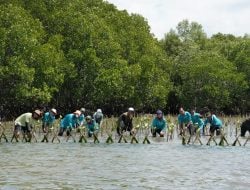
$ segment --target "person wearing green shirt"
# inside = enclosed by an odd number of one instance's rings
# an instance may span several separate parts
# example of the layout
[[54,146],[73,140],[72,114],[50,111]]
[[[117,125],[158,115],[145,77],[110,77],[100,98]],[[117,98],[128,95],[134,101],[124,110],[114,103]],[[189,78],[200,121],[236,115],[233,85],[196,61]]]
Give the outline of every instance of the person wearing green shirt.
[[193,125],[197,126],[198,127],[194,129],[196,130],[194,131],[199,132],[204,128],[204,122],[203,122],[201,114],[197,113],[194,109],[192,110],[191,111],[191,117]]
[[187,128],[191,136],[193,129],[193,125],[191,115],[190,113],[186,111],[181,107],[179,110],[178,120],[180,132],[180,136],[181,135],[183,134],[184,126]]
[[73,113],[65,115],[65,117],[61,120],[59,134],[58,132],[58,136],[63,136],[63,133],[66,131],[67,136],[70,136],[70,134],[72,130],[72,129],[77,127],[78,119],[81,114],[82,113],[78,110],[77,110]]
[[44,133],[47,133],[48,131],[49,127],[51,127],[55,120],[55,117],[57,113],[57,110],[53,108],[52,109],[44,114],[42,118],[42,129]]
[[88,137],[92,137],[92,136],[94,132],[98,132],[99,131],[99,127],[97,123],[96,123],[94,119],[92,119],[92,117],[88,115],[85,120],[85,123],[84,124],[88,130]]
[[157,133],[158,135],[159,133],[160,137],[164,137],[164,133],[165,133],[167,127],[167,123],[163,116],[163,112],[161,110],[157,110],[156,115],[157,116],[153,119],[151,127],[151,132],[154,138],[155,136],[156,138]]
[[210,134],[213,135],[214,135],[214,132],[216,132],[216,135],[220,135],[221,133],[222,126],[222,122],[214,113],[213,115],[210,111],[206,113],[205,116],[206,118],[204,122],[204,126],[206,126],[209,122],[210,126]]

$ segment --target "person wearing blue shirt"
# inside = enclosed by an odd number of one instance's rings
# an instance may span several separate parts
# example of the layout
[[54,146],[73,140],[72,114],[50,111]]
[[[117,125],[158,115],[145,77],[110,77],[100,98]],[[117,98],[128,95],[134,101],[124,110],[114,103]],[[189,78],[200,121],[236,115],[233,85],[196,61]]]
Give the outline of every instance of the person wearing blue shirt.
[[98,132],[99,128],[94,119],[92,119],[92,117],[88,115],[85,120],[84,126],[85,125],[88,131],[88,137],[92,137],[92,136],[94,132]]
[[215,130],[216,131],[216,135],[220,135],[221,134],[222,122],[219,118],[217,118],[215,114],[212,114],[209,112],[205,114],[206,120],[204,122],[204,126],[206,126],[209,122],[210,124],[210,134],[213,135],[214,135]]
[[163,116],[163,112],[161,110],[157,110],[156,115],[157,116],[153,119],[151,127],[151,132],[154,138],[155,136],[156,138],[157,133],[161,136],[159,137],[164,137],[164,134],[167,127],[167,123]]
[[55,117],[57,113],[57,110],[53,108],[50,110],[51,111],[45,113],[42,118],[42,129],[44,133],[47,133],[48,132],[48,128],[51,127],[55,120]]
[[67,136],[69,136],[72,129],[72,128],[76,128],[78,121],[78,119],[81,113],[79,110],[75,111],[74,113],[68,114],[61,120],[59,134],[58,132],[58,136],[62,136],[64,132],[65,130],[67,134]]
[[186,111],[181,107],[179,110],[178,120],[180,132],[180,135],[183,135],[184,125],[187,129],[188,128],[190,135],[193,133],[193,126],[191,115],[190,113]]
[[204,121],[203,123],[202,117],[199,113],[195,112],[194,108],[192,111],[191,109],[191,118],[193,125],[197,125],[199,127],[195,129],[196,131],[197,132],[203,129],[204,125]]

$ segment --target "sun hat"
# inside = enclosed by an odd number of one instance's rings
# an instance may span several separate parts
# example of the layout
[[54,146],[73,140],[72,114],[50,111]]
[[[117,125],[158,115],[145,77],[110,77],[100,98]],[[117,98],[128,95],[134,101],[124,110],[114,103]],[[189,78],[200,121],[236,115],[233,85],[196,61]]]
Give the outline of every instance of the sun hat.
[[57,113],[57,111],[54,107],[53,109],[52,107],[51,112],[56,115]]
[[129,110],[127,111],[134,112],[134,108],[131,107],[127,109]]
[[81,114],[81,111],[77,110],[72,114],[75,114],[78,118]]

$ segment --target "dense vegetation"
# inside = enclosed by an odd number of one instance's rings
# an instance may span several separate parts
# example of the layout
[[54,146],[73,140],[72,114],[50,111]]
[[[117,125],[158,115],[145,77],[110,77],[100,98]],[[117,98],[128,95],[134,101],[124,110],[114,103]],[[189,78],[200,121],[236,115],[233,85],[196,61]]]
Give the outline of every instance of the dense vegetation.
[[179,23],[177,27],[166,34],[164,39],[159,41],[150,32],[150,28],[145,18],[136,14],[129,14],[125,11],[120,11],[113,5],[101,0],[42,0],[38,1],[22,0],[0,0],[0,83],[1,87],[0,96],[1,109],[14,115],[38,106],[55,107],[64,113],[83,106],[89,109],[100,107],[107,113],[118,113],[125,110],[129,106],[133,106],[139,111],[151,111],[161,107],[170,112],[176,112],[178,106],[182,105],[188,108],[208,106],[215,110],[222,110],[227,113],[245,113],[250,110],[250,36],[236,37],[232,35],[216,34],[209,38],[198,23],[185,20]]

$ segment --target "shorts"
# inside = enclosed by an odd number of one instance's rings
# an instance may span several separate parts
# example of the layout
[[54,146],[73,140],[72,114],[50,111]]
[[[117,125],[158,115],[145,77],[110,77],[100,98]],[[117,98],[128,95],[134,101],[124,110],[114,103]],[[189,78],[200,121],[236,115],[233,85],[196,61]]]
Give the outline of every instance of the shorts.
[[161,133],[162,129],[151,129],[151,134],[152,132],[153,137],[157,137],[156,136],[158,133],[161,137],[163,135],[159,134]]
[[16,124],[14,130],[14,132],[18,132],[21,131],[26,134],[26,133],[30,133],[32,128],[27,126],[22,126],[18,124]]
[[215,130],[216,132],[216,134],[217,136],[221,134],[221,130],[220,132],[221,126],[215,125],[211,125],[210,128],[210,133],[213,134],[214,134]]
[[58,136],[63,136],[63,134],[66,130],[66,135],[69,136],[71,135],[72,128],[62,128],[62,126],[59,130]]
[[190,135],[194,135],[195,131],[195,126],[194,128],[193,124],[191,124],[187,127],[187,124],[184,125],[186,126]]
[[121,123],[118,123],[117,130],[118,135],[122,135],[120,134],[123,132],[129,131],[130,133],[130,135],[132,135],[131,130],[132,132],[132,127],[130,126],[125,126],[123,122],[119,122]]

